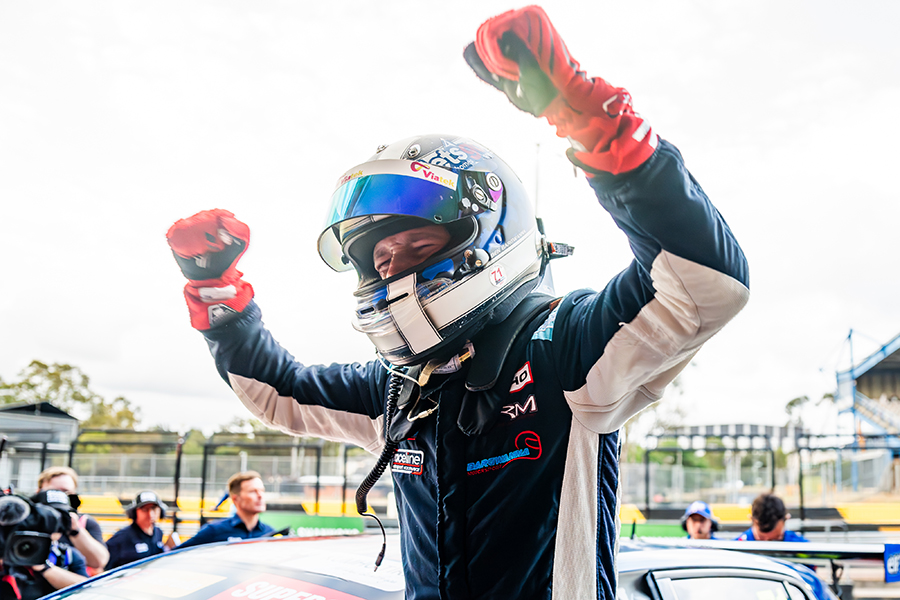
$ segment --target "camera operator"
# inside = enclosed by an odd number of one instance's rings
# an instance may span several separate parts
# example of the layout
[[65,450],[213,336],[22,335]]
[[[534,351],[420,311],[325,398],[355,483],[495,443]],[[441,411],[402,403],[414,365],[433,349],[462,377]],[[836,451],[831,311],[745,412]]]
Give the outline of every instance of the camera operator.
[[[3,555],[0,565],[2,569],[2,582],[0,586],[1,599],[34,600],[55,591],[84,580],[87,576],[85,561],[79,552],[61,540],[63,530],[69,527],[68,521],[71,508],[66,494],[56,490],[39,494],[37,503],[18,496],[4,495],[0,500],[0,537]],[[16,535],[27,537],[15,539]]]
[[106,546],[103,541],[101,527],[91,515],[79,515],[75,513],[80,503],[77,494],[78,475],[72,468],[61,466],[55,466],[46,469],[40,473],[38,480],[38,492],[49,490],[60,490],[69,496],[69,502],[72,508],[71,528],[64,532],[63,541],[75,547],[84,557],[88,566],[96,573],[101,571],[109,560],[110,555]]

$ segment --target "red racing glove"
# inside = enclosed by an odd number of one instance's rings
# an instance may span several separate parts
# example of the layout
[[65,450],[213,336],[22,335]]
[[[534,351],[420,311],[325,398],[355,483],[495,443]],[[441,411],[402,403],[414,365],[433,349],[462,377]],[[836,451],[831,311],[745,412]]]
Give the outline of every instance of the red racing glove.
[[243,310],[253,297],[253,287],[241,279],[243,275],[235,266],[248,247],[250,232],[248,226],[235,218],[231,212],[221,209],[214,209],[200,212],[186,219],[179,220],[170,227],[166,235],[167,241],[182,272],[189,281],[185,286],[184,293],[190,313],[191,325],[198,330],[206,330],[225,322]]
[[630,94],[623,88],[614,87],[601,78],[588,78],[574,59],[542,8],[533,5],[523,8],[507,12],[487,20],[478,29],[475,41],[466,48],[463,56],[480,78],[504,92],[515,106],[538,117],[543,117],[557,127],[557,136],[570,138],[574,146],[567,153],[570,160],[589,174],[604,172],[618,174],[635,169],[651,156],[659,140],[650,127],[632,108]]

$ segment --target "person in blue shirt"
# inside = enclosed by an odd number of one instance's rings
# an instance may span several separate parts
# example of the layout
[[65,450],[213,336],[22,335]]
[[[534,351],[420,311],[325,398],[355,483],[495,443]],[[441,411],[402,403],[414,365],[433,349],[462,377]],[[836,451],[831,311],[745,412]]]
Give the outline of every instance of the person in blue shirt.
[[166,548],[163,542],[163,532],[156,524],[160,519],[165,517],[167,507],[153,491],[146,490],[138,493],[131,505],[126,508],[126,515],[133,520],[130,525],[119,530],[106,542],[110,553],[110,560],[106,566],[107,570],[111,569],[151,556],[165,552]]
[[714,516],[711,507],[706,503],[702,501],[695,501],[689,505],[681,519],[682,528],[687,532],[689,539],[716,539],[714,534],[719,528],[718,520]]
[[238,472],[230,478],[227,485],[235,511],[234,516],[210,523],[200,529],[195,535],[177,547],[182,548],[215,542],[257,538],[271,534],[275,530],[258,519],[259,515],[267,510],[264,497],[265,489],[259,473],[252,471]]
[[809,542],[804,537],[786,528],[786,521],[791,516],[787,511],[782,500],[773,494],[765,493],[759,496],[752,502],[751,527],[742,533],[736,540],[741,541],[774,541],[797,542]]

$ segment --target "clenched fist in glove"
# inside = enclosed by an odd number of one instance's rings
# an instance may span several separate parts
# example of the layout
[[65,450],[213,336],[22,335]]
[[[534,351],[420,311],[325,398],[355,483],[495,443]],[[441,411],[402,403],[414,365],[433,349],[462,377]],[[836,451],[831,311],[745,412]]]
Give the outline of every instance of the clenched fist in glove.
[[221,209],[214,209],[200,212],[186,219],[181,219],[172,225],[166,235],[169,245],[182,272],[189,281],[185,286],[184,293],[190,312],[192,326],[199,330],[206,330],[224,322],[244,309],[253,297],[253,287],[241,279],[243,274],[236,269],[236,264],[248,247],[250,231],[248,226],[235,218],[231,212]]
[[570,160],[589,174],[603,172],[618,174],[635,169],[651,156],[657,145],[657,136],[643,119],[632,110],[630,94],[623,88],[615,88],[599,77],[588,78],[571,55],[543,9],[536,5],[501,14],[486,21],[478,29],[475,41],[466,48],[464,58],[480,78],[504,92],[515,106],[538,117],[544,117],[557,128],[557,135],[571,139],[573,146],[567,153]]

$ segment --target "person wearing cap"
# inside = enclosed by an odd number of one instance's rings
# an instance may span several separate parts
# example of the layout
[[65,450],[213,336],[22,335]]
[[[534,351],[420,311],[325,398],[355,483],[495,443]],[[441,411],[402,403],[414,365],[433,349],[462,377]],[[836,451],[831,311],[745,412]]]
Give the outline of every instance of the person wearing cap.
[[719,529],[718,521],[714,516],[711,507],[706,503],[702,501],[695,501],[689,505],[681,519],[682,528],[687,532],[689,539],[716,539],[714,533]]
[[786,522],[791,516],[787,511],[782,499],[773,494],[763,493],[753,501],[751,512],[751,527],[742,533],[736,540],[741,541],[774,541],[797,542],[809,542],[803,536],[786,528]]
[[159,498],[155,492],[148,490],[138,493],[134,500],[126,509],[126,514],[133,522],[129,525],[119,530],[106,542],[110,553],[110,559],[105,568],[111,569],[151,556],[163,553],[167,550],[163,542],[163,532],[156,524],[160,519],[165,517],[167,507]]
[[265,489],[259,473],[252,471],[235,473],[229,479],[227,485],[235,512],[233,516],[210,523],[201,528],[195,535],[178,546],[182,548],[210,543],[262,537],[269,535],[276,530],[259,520],[259,515],[267,510],[264,497]]
[[49,490],[56,490],[64,492],[69,498],[71,528],[62,535],[62,541],[74,547],[84,556],[87,566],[91,568],[96,575],[108,562],[109,554],[103,539],[101,527],[97,521],[91,515],[80,515],[76,512],[80,504],[80,500],[77,495],[78,475],[72,468],[64,466],[54,466],[46,469],[39,474],[38,481],[38,492]]

